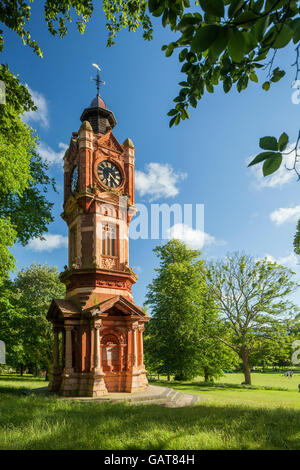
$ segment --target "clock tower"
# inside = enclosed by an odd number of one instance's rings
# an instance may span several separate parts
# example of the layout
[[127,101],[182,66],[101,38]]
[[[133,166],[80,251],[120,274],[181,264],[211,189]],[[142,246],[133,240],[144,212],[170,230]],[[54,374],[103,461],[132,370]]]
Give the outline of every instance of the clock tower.
[[108,109],[99,93],[100,77],[97,73],[97,96],[82,113],[80,130],[72,134],[69,147],[64,157],[64,201],[62,217],[68,225],[69,237],[68,265],[60,276],[66,287],[66,299],[53,299],[47,317],[52,324],[54,332],[54,354],[53,371],[49,389],[67,396],[98,396],[111,392],[131,392],[143,390],[148,385],[143,360],[143,338],[144,324],[150,317],[134,303],[131,288],[138,278],[129,265],[129,223],[136,211],[134,204],[134,175],[135,153],[133,142],[128,138],[121,145],[112,132],[117,122],[113,113]]

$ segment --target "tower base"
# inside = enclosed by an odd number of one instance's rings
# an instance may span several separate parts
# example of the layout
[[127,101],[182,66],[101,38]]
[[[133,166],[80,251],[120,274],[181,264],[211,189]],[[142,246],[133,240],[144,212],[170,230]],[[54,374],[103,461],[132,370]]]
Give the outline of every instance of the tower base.
[[146,390],[148,386],[148,382],[145,370],[133,373],[124,372],[119,374],[117,373],[98,374],[90,373],[74,373],[76,372],[67,373],[63,372],[60,377],[53,375],[49,384],[48,390],[67,397],[97,397],[110,394],[111,393],[118,393],[122,392],[127,393],[133,393],[142,392]]
[[47,317],[54,325],[54,361],[55,365],[48,389],[64,396],[96,397],[111,393],[121,392],[132,393],[145,390],[148,385],[145,367],[143,363],[143,343],[142,334],[144,330],[144,323],[149,319],[148,315],[131,301],[121,296],[113,296],[92,307],[83,310],[70,300],[53,300]]

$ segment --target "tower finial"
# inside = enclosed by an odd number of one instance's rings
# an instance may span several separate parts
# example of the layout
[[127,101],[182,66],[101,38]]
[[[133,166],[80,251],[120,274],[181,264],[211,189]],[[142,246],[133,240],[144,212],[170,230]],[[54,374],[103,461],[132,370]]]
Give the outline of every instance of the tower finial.
[[92,80],[96,82],[97,94],[98,96],[100,93],[100,84],[105,85],[105,81],[102,81],[100,78],[100,73],[101,69],[99,65],[95,63],[92,63],[92,67],[93,65],[97,70],[96,78],[92,78]]

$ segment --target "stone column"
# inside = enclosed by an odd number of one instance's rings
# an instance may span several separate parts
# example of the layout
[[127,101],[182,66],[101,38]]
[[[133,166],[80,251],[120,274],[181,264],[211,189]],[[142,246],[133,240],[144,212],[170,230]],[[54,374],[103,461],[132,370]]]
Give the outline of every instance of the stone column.
[[134,361],[133,366],[136,367],[137,367],[138,363],[138,357],[137,340],[137,329],[135,325],[133,328],[133,347]]
[[121,372],[123,368],[122,359],[122,345],[120,342],[118,346],[119,348],[119,371]]
[[141,361],[140,365],[143,366],[144,362],[143,357],[143,335],[144,327],[142,326],[140,326],[140,347]]
[[66,333],[65,328],[62,328],[61,333],[62,351],[62,355],[61,353],[62,359],[62,367],[64,370],[65,366],[65,359],[66,341]]
[[127,328],[127,350],[126,365],[126,369],[128,372],[131,368],[132,364],[131,365],[132,345],[132,332],[131,328]]
[[59,332],[57,328],[54,328],[53,330],[54,334],[54,338],[53,357],[53,364],[54,370],[57,370],[59,366],[59,341],[58,336]]
[[67,373],[73,372],[72,363],[72,334],[73,326],[65,326],[66,337],[65,344],[65,372],[69,372]]
[[100,325],[98,324],[99,325],[94,325],[94,371],[97,375],[98,374],[102,373],[101,356],[100,334]]

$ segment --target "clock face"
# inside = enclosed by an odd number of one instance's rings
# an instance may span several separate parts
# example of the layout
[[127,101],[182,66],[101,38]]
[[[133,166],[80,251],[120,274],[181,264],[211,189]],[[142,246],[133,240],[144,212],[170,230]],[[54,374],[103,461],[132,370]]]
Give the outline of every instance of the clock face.
[[71,189],[72,193],[76,190],[78,189],[78,168],[79,167],[75,166],[72,173],[71,180]]
[[102,183],[108,187],[112,188],[116,188],[121,185],[122,181],[122,178],[121,173],[118,167],[109,161],[105,160],[106,161],[101,161],[98,165],[97,170],[98,176]]

